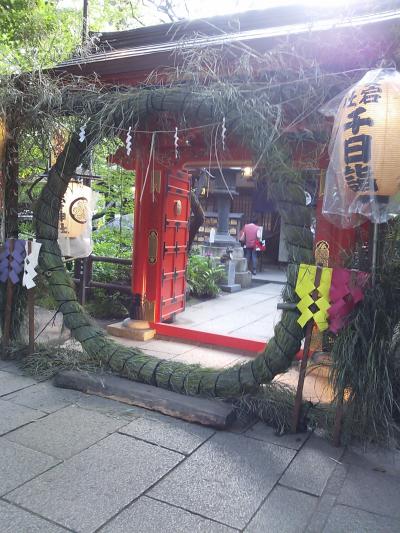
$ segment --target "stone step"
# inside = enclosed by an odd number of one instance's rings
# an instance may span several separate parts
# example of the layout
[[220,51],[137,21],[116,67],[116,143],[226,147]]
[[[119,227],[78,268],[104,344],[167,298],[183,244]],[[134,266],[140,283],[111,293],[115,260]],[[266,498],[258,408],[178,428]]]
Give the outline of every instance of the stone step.
[[241,285],[242,289],[245,288],[249,288],[251,285],[252,280],[252,276],[251,272],[247,271],[245,272],[236,272],[235,277],[235,283],[237,283]]

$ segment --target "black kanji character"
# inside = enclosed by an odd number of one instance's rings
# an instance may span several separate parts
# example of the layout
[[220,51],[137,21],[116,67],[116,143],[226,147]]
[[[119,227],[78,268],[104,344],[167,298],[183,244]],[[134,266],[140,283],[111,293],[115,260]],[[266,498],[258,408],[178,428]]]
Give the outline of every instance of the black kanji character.
[[361,134],[356,136],[351,137],[344,142],[344,149],[345,161],[346,165],[353,163],[368,163],[370,159],[371,149],[371,135]]
[[357,164],[353,167],[348,165],[345,168],[345,179],[349,188],[355,192],[363,191],[364,192],[369,189],[370,182],[369,177],[370,167],[367,165]]
[[351,94],[349,96],[346,101],[346,107],[354,107],[357,105],[355,101],[354,100],[356,99],[357,95],[356,91],[353,90]]
[[377,84],[368,84],[365,89],[361,91],[362,97],[359,102],[359,104],[362,104],[377,103],[381,97],[381,93],[382,91],[381,87]]
[[352,121],[345,123],[345,130],[346,130],[351,128],[353,135],[359,134],[360,127],[365,126],[370,126],[373,124],[372,119],[368,117],[362,118],[359,116],[363,113],[366,112],[366,108],[362,107],[358,107],[358,108],[351,112],[347,117]]

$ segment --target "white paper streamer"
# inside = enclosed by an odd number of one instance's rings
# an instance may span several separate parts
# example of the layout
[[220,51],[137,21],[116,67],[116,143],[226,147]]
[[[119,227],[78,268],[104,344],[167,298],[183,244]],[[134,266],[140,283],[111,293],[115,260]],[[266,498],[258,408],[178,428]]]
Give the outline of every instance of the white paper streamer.
[[80,127],[79,140],[81,143],[84,142],[84,141],[86,137],[86,129],[87,123],[84,124],[84,125]]
[[222,146],[223,152],[225,149],[226,131],[226,120],[224,115],[222,123],[221,138],[222,142]]
[[[26,241],[25,247],[26,253],[24,264],[24,271],[23,276],[22,285],[28,289],[33,289],[36,285],[34,280],[37,275],[36,268],[38,265],[38,260],[40,251],[42,244],[35,241]],[[29,254],[29,242],[31,247],[31,251]]]
[[178,129],[176,126],[175,131],[174,139],[175,153],[175,158],[178,159],[179,157],[179,149],[178,151],[179,145]]
[[132,150],[132,139],[131,130],[131,126],[130,126],[127,133],[126,140],[126,152],[128,156],[131,154]]

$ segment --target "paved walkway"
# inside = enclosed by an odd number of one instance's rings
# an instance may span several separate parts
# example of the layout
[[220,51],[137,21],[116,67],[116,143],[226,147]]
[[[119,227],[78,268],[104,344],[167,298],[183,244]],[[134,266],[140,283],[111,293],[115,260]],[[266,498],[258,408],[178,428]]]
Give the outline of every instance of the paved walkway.
[[174,324],[194,330],[229,335],[236,337],[265,342],[272,337],[275,324],[279,321],[281,312],[277,310],[277,303],[281,301],[282,283],[266,283],[257,285],[252,288],[235,293],[221,293],[216,299],[208,300],[191,305],[182,313],[176,316]]
[[248,533],[283,533],[400,532],[400,452],[389,453],[371,451],[366,456],[356,449],[335,449],[322,439],[310,434],[278,436],[263,423],[239,424],[229,432],[215,431],[120,403],[53,387],[50,382],[40,382],[22,376],[12,363],[0,362],[0,533],[61,533],[65,531],[115,533],[231,533],[241,531]]

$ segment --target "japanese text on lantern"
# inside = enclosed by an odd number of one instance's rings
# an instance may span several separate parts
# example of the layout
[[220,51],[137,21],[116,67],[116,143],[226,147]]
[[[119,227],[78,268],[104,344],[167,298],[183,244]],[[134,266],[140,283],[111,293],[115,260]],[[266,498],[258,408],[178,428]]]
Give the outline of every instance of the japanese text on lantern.
[[[379,101],[382,96],[382,90],[378,79],[376,82],[364,85],[351,93],[346,101],[345,106],[349,112],[344,127],[345,134],[344,145],[345,179],[347,184],[352,191],[357,192],[377,192],[378,188],[376,181],[371,179],[371,170],[370,163],[371,159],[372,137],[368,132],[368,128],[373,126],[373,120],[370,118],[368,110],[369,105],[379,105]],[[345,135],[347,131],[351,136]]]

